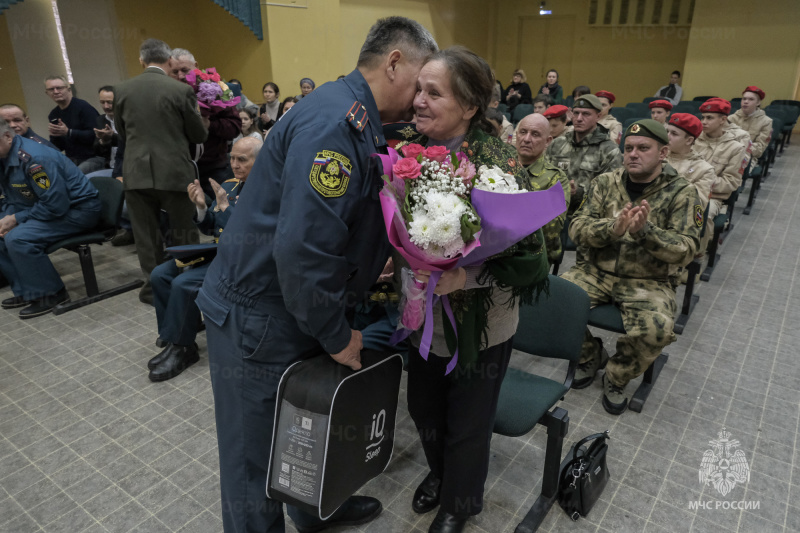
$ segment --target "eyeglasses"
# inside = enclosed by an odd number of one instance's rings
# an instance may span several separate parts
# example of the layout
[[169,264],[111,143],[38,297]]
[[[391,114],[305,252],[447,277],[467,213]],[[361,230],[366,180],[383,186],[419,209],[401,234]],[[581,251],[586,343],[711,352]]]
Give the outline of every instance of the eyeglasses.
[[69,90],[69,87],[67,86],[63,86],[59,87],[56,87],[48,88],[47,87],[46,92],[51,93],[58,91],[60,92],[61,91]]

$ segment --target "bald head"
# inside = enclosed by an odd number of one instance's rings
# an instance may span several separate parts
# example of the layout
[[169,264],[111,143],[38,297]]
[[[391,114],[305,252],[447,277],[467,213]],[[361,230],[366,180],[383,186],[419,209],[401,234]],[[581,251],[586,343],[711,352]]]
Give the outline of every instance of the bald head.
[[235,142],[232,148],[230,156],[230,163],[235,178],[245,182],[247,179],[257,156],[263,144],[262,140],[251,137],[245,137]]
[[516,145],[520,161],[523,165],[528,166],[540,158],[549,145],[552,140],[549,121],[541,114],[536,113],[525,116],[519,123],[517,129],[517,138]]

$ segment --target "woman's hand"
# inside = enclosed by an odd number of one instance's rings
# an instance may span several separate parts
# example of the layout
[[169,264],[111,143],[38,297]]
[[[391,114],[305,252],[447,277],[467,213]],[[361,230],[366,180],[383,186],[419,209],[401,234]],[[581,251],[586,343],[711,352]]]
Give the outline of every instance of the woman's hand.
[[[451,293],[455,291],[464,289],[466,282],[466,272],[464,268],[457,269],[444,272],[438,282],[434,290],[434,294],[441,296]],[[415,279],[421,283],[428,283],[432,271],[424,270],[415,270]]]
[[551,94],[549,88],[545,86],[545,87],[542,88],[541,93],[547,95]]

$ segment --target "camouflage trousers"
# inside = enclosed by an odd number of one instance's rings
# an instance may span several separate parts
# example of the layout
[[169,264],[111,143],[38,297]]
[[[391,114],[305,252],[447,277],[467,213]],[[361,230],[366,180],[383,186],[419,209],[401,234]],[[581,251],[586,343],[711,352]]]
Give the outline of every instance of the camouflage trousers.
[[[677,306],[674,289],[670,283],[652,280],[620,278],[600,271],[590,265],[583,265],[572,268],[561,277],[583,288],[589,294],[591,307],[612,302],[619,307],[626,332],[617,339],[616,354],[607,363],[606,374],[611,382],[622,387],[643,373],[660,353],[662,349],[676,339],[673,329]],[[587,328],[582,346],[581,363],[600,356],[598,345]]]

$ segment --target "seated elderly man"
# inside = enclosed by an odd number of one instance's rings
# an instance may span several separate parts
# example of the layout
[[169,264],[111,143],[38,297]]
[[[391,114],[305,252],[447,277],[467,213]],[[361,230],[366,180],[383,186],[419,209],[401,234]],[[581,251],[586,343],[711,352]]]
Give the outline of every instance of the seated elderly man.
[[[195,340],[200,324],[200,312],[194,302],[195,297],[203,282],[210,261],[200,264],[190,265],[182,271],[176,260],[170,260],[154,268],[151,277],[159,336],[157,344],[166,345],[162,351],[148,362],[150,380],[156,382],[171,379],[199,360],[198,349]],[[211,179],[216,198],[208,209],[205,196],[198,180],[188,186],[189,197],[196,206],[195,222],[202,233],[214,236],[217,243],[226,223],[233,212],[235,203],[246,181],[262,143],[258,138],[246,137],[233,144],[230,159],[234,177],[220,185]]]
[[[557,167],[551,164],[543,154],[554,138],[550,135],[550,125],[547,119],[540,114],[532,114],[523,118],[517,126],[516,146],[520,162],[526,167],[526,173],[530,190],[546,190],[560,182],[564,190],[565,207],[569,205],[570,197],[570,189],[568,180],[565,173]],[[548,257],[551,264],[560,258],[562,251],[560,236],[566,219],[566,213],[564,213],[547,224],[543,229]]]
[[4,104],[0,106],[0,118],[5,120],[16,134],[58,151],[60,150],[48,140],[35,133],[30,126],[30,120],[28,116],[22,108],[15,104]]
[[650,118],[631,124],[626,133],[623,168],[599,176],[591,184],[582,206],[577,212],[569,228],[570,238],[586,250],[586,259],[564,274],[564,278],[584,288],[590,296],[592,306],[612,302],[620,308],[626,333],[618,338],[615,357],[609,360],[601,342],[586,329],[580,362],[572,387],[578,389],[588,387],[593,381],[598,370],[605,365],[606,369],[603,379],[603,406],[607,412],[618,416],[627,409],[626,385],[644,372],[665,346],[674,341],[673,325],[676,308],[675,292],[679,269],[691,261],[697,249],[702,220],[695,217],[701,208],[697,190],[666,163],[668,136],[665,127]]
[[69,300],[65,286],[45,252],[47,247],[69,236],[83,232],[96,226],[100,218],[101,204],[98,191],[78,168],[63,154],[16,134],[5,120],[0,119],[0,232],[0,272],[9,280],[14,296],[4,300],[0,304],[5,310],[24,306],[19,315],[23,320],[48,313],[57,305]]

